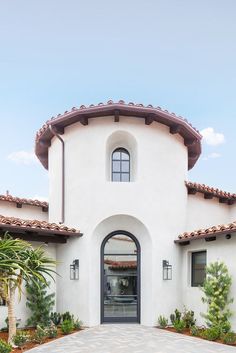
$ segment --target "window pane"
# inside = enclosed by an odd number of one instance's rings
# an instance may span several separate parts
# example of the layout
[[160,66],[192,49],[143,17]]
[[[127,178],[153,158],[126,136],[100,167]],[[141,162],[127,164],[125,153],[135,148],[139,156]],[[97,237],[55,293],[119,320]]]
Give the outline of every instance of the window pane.
[[118,173],[113,173],[112,176],[112,180],[116,182],[116,181],[120,181],[120,175],[122,174]]
[[113,172],[120,172],[121,170],[121,162],[117,161],[113,161]]
[[115,160],[120,160],[121,158],[121,153],[117,151],[118,152],[113,152],[112,159]]
[[121,159],[124,160],[129,160],[129,154],[127,152],[123,151],[122,153],[121,151]]
[[129,161],[123,161],[121,162],[122,166],[122,172],[129,172]]
[[192,286],[196,286],[203,285],[204,279],[205,281],[206,274],[205,270],[206,266],[206,251],[201,251],[203,252],[198,252],[192,253]]
[[136,257],[137,249],[135,242],[128,236],[122,234],[118,234],[108,239],[105,246],[104,251],[105,254],[125,254],[124,255],[128,254],[129,256],[127,259],[125,255],[124,259],[119,255],[119,258],[116,258],[116,256],[111,258],[109,256],[109,260],[118,261],[128,260],[128,259],[133,261],[136,259],[132,259],[131,260],[130,255],[131,254]]
[[129,173],[125,174],[127,173],[122,173],[121,176],[121,181],[124,182],[129,182],[130,181],[129,177]]

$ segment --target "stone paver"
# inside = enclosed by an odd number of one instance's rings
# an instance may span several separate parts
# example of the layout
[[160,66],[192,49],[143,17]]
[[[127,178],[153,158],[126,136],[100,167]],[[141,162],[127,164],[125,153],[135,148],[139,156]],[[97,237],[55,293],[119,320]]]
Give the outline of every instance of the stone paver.
[[236,353],[236,348],[220,344],[178,334],[154,328],[145,327],[140,325],[129,325],[125,324],[121,325],[113,324],[111,325],[103,325],[88,329],[82,331],[62,338],[30,350],[29,353]]

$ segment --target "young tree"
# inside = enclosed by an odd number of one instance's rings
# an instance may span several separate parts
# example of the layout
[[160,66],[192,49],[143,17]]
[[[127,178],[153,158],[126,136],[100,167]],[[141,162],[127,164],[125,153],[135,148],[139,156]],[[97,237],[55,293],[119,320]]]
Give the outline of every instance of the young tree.
[[52,274],[56,272],[51,268],[57,263],[51,258],[46,256],[45,252],[41,247],[34,249],[31,244],[20,239],[13,239],[7,234],[2,238],[0,238],[0,294],[2,298],[6,300],[8,310],[9,332],[8,341],[12,343],[12,338],[16,333],[16,325],[15,310],[14,306],[16,293],[17,289],[20,296],[22,292],[22,285],[24,281],[29,282],[30,280],[34,281],[38,280],[46,283],[46,277],[49,276],[53,279]]
[[26,295],[27,299],[26,306],[31,310],[31,315],[27,322],[27,325],[36,327],[38,325],[45,326],[49,325],[50,321],[50,314],[52,310],[55,303],[54,296],[55,298],[55,293],[48,294],[47,290],[50,285],[50,282],[44,283],[39,280],[31,281],[26,284]]
[[204,297],[202,297],[202,301],[208,305],[207,313],[201,315],[206,319],[206,323],[208,327],[217,327],[221,330],[225,332],[229,331],[231,326],[229,319],[232,315],[232,312],[229,310],[228,305],[233,302],[233,299],[229,297],[230,289],[232,283],[232,279],[228,272],[226,265],[222,262],[217,262],[212,263],[208,265],[206,269],[206,278],[202,288],[200,289],[204,292]]

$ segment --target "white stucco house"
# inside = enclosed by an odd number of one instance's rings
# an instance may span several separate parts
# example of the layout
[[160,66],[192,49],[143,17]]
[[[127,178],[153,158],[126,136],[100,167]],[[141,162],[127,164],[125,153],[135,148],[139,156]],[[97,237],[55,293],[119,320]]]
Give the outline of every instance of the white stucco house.
[[[201,320],[200,312],[204,311],[199,288],[204,278],[204,269],[207,263],[220,259],[225,262],[233,278],[232,295],[236,296],[236,271],[234,255],[236,248],[236,195],[188,181],[188,170],[194,167],[201,153],[201,135],[186,120],[158,107],[129,103],[109,101],[105,104],[81,106],[49,120],[36,134],[35,152],[42,165],[49,172],[49,203],[18,198],[8,195],[0,195],[0,230],[2,235],[7,229],[12,236],[26,239],[36,244],[46,243],[48,253],[58,260],[57,277],[50,290],[56,292],[56,311],[63,312],[68,310],[78,317],[89,327],[105,322],[136,322],[145,325],[155,325],[160,314],[168,316],[176,308],[186,307],[195,311],[199,324]],[[24,298],[17,305],[17,316],[24,322],[27,316]],[[6,307],[0,305],[1,326],[6,316]],[[232,319],[232,325],[236,330],[236,314]],[[236,300],[231,307],[236,313]]]

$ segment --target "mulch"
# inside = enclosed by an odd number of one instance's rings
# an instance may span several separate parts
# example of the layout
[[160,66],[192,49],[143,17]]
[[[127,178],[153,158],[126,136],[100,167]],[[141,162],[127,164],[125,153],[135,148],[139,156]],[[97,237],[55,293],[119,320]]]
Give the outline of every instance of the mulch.
[[[205,340],[207,340],[199,336],[195,336],[191,335],[190,330],[188,329],[184,329],[182,333],[179,333],[180,334],[186,335],[188,336],[195,337]],[[175,333],[178,333],[174,328],[175,327],[166,327],[165,330]],[[224,344],[226,345],[223,341],[219,339],[218,339],[213,342],[215,342],[219,343]],[[232,346],[236,347],[236,343],[232,344],[226,344],[230,346]]]
[[[30,343],[26,343],[23,349],[18,348],[14,348],[11,352],[12,353],[21,353],[38,346],[40,346],[40,344],[32,342],[28,342]],[[63,335],[59,328],[58,330],[58,336],[55,338],[46,338],[44,342],[45,343],[47,343],[57,339],[66,336],[64,335]],[[0,339],[2,339],[6,341],[8,340],[8,332],[0,332]],[[35,330],[31,328],[27,329],[25,330],[33,334]],[[77,329],[72,332],[73,333],[83,330],[81,329]]]

